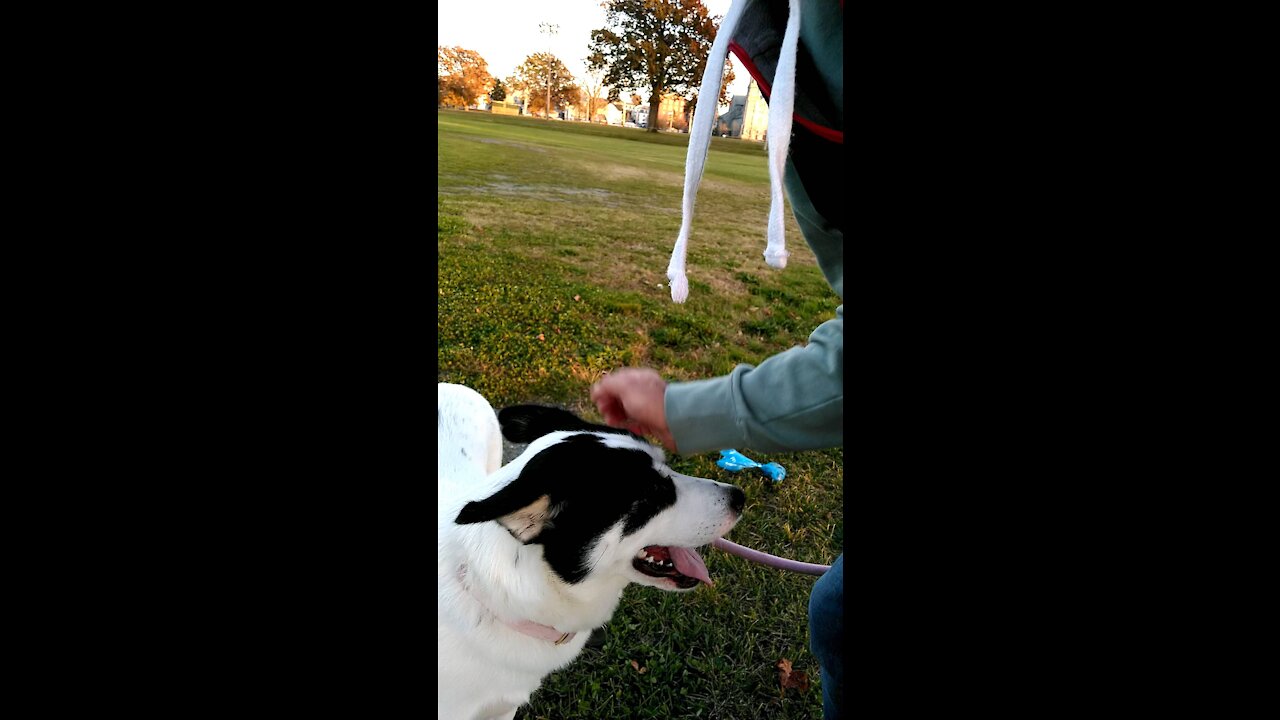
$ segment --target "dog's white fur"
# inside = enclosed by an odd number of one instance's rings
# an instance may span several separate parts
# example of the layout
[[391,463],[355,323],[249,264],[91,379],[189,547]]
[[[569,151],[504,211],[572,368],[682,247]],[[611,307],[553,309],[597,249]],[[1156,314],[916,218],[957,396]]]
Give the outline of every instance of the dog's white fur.
[[[534,440],[520,457],[500,468],[502,445],[500,429],[493,407],[475,391],[459,385],[438,384],[438,717],[442,720],[510,720],[549,673],[570,663],[581,652],[593,629],[608,623],[628,582],[636,582],[668,590],[678,590],[673,581],[641,574],[631,564],[640,549],[652,545],[699,547],[731,530],[739,515],[727,506],[726,484],[678,474],[667,467],[660,449],[625,435],[598,433],[611,447],[640,448],[653,455],[655,467],[673,479],[677,497],[675,504],[658,513],[643,528],[623,538],[621,521],[606,532],[590,553],[592,570],[583,581],[567,585],[543,561],[541,544],[523,544],[497,521],[458,525],[454,521],[465,504],[485,499],[518,477],[525,463],[541,451],[578,432],[554,432]],[[520,632],[503,622],[527,620],[577,634],[561,646]],[[601,483],[610,482],[608,468],[599,468]],[[461,577],[465,566],[466,588]]]

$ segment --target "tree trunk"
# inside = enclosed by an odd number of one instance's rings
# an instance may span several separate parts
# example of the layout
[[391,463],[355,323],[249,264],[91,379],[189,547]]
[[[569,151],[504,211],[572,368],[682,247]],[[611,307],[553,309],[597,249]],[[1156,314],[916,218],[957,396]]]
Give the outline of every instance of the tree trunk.
[[649,100],[649,108],[648,121],[646,131],[655,133],[658,132],[657,122],[662,88],[656,86],[653,87],[651,96]]

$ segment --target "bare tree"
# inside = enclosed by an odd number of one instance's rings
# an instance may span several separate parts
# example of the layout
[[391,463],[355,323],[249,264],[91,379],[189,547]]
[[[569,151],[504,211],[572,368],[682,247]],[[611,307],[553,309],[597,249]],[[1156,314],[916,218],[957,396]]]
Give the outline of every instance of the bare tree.
[[588,121],[592,121],[595,108],[604,104],[606,100],[603,95],[604,85],[604,74],[598,70],[588,72],[583,79],[581,87],[587,113]]

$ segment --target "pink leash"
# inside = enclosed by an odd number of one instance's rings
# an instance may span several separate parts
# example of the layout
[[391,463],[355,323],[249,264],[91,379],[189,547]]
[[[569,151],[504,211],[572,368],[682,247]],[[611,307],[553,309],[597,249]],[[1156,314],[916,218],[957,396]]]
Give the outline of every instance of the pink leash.
[[715,547],[748,560],[771,567],[809,575],[822,575],[830,569],[829,565],[806,563],[779,557],[742,546],[722,538],[718,538],[712,543]]

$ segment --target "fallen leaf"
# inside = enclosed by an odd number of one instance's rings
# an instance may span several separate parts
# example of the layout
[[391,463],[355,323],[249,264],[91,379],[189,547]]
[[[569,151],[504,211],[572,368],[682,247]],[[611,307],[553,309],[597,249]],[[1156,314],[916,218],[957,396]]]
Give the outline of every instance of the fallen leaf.
[[786,659],[780,659],[776,664],[779,674],[780,684],[782,688],[794,688],[801,692],[806,691],[809,687],[809,681],[806,673],[792,670],[792,663]]
[[630,664],[639,674],[645,674],[647,671],[647,667],[643,667],[639,665],[637,661],[631,659]]
[[540,341],[545,341],[545,337],[543,333],[539,333],[539,335],[537,336]]
[[809,687],[809,681],[806,673],[802,671],[797,671],[792,673],[788,681],[784,686],[794,688],[801,692],[807,691]]

